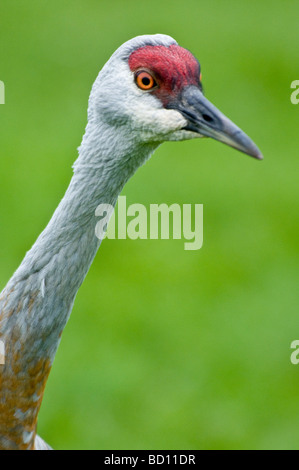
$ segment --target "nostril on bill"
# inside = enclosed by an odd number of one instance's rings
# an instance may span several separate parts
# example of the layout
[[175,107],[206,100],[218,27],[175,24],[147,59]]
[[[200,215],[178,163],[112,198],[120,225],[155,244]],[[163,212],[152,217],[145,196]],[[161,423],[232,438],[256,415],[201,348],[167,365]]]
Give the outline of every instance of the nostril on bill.
[[206,114],[203,114],[202,116],[205,121],[209,123],[215,122],[214,121],[214,119],[210,116]]

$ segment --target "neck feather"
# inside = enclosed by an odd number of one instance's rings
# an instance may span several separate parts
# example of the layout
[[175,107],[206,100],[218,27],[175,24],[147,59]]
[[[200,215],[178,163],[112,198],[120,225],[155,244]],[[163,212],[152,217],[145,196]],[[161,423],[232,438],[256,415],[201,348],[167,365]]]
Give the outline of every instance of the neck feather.
[[102,125],[88,124],[79,153],[79,157],[74,166],[74,175],[66,193],[48,225],[29,252],[16,272],[0,295],[0,339],[5,345],[5,365],[0,365],[0,449],[33,449],[36,432],[37,416],[43,396],[45,386],[60,340],[61,335],[69,317],[78,290],[86,275],[100,245],[100,240],[96,239],[95,230],[97,222],[95,211],[100,202],[115,205],[118,196],[127,180],[150,155],[156,146],[140,145],[127,139],[121,130],[115,137],[115,129]]

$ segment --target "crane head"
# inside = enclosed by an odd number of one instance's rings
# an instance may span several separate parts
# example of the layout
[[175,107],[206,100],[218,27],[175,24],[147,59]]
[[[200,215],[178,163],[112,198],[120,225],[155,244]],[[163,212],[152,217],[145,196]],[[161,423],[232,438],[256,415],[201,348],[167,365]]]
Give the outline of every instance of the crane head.
[[110,126],[126,127],[131,137],[142,142],[157,143],[173,140],[177,141],[202,137],[211,137],[257,159],[263,159],[261,152],[250,138],[239,128],[213,105],[203,94],[201,68],[197,59],[187,50],[179,46],[174,39],[168,36],[158,34],[149,36],[139,36],[123,44],[112,56],[100,73],[93,89],[94,100],[97,110]]

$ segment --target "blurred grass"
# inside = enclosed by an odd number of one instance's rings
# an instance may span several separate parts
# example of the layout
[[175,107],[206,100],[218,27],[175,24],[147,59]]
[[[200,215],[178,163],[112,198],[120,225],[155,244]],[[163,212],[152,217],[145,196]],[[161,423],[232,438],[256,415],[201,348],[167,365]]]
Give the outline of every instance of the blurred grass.
[[54,448],[155,449],[299,449],[298,402],[299,368],[290,363],[290,342],[298,338],[298,210],[298,129],[299,107],[290,104],[290,83],[298,77],[298,1],[182,1],[160,2],[74,0],[28,1],[0,0],[0,79],[6,84],[6,105],[0,107],[1,144],[0,173],[0,283],[3,287],[51,216],[69,182],[72,164],[86,124],[86,108],[91,85],[101,67],[119,45],[135,35],[160,32],[171,35],[200,59],[206,96],[250,135],[264,152],[265,160],[261,164],[211,140],[164,144],[128,184],[123,192],[130,202],[204,203],[204,248],[197,252],[184,251],[182,241],[105,241],[77,298],[71,319],[65,331],[48,384],[39,420],[39,432]]

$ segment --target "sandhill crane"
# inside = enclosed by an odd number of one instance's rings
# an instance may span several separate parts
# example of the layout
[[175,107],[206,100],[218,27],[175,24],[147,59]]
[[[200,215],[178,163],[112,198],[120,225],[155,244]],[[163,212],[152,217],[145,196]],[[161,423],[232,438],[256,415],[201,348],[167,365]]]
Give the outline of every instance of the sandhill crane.
[[189,51],[179,46],[173,38],[165,35],[157,34],[136,37],[123,44],[112,56],[100,72],[92,88],[88,108],[88,122],[77,160],[74,165],[74,174],[66,193],[51,220],[0,295],[0,340],[5,346],[5,364],[0,366],[0,449],[48,449],[47,444],[36,434],[37,418],[43,396],[45,386],[63,330],[70,315],[75,298],[101,243],[94,233],[97,222],[95,211],[100,203],[115,205],[119,194],[127,181],[163,141],[177,141],[205,136],[214,138],[258,159],[263,159],[260,151],[250,139],[202,95],[200,64]]

